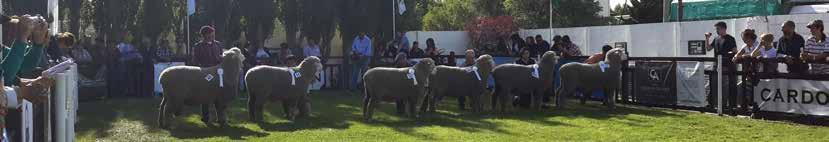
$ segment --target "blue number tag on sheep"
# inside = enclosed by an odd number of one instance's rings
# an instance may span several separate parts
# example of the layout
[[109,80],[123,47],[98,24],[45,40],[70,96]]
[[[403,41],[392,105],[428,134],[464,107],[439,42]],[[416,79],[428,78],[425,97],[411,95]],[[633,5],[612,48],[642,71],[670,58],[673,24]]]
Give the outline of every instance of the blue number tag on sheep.
[[536,64],[534,65],[532,65],[533,70],[532,74],[531,72],[532,77],[536,78],[540,78],[538,70],[538,65]]
[[607,68],[608,68],[611,66],[603,61],[600,61],[599,64],[599,66],[602,72],[605,72]]
[[414,69],[409,69],[408,71],[407,78],[413,80],[415,86],[416,85],[418,84],[415,76],[415,72]]

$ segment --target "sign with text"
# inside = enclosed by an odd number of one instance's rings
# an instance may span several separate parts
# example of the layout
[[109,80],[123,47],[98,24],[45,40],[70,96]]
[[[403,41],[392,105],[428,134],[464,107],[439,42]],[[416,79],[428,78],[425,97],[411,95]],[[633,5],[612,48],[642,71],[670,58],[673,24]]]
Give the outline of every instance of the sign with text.
[[703,40],[690,40],[692,41],[688,41],[688,54],[691,55],[706,55],[706,50],[704,49],[705,45],[705,41]]
[[634,89],[637,102],[646,104],[665,105],[674,105],[677,103],[676,86],[676,64],[672,62],[636,62],[635,70]]
[[786,79],[765,79],[760,81],[754,90],[754,102],[757,103],[759,108],[764,111],[781,112],[799,114],[817,115],[824,116],[829,116],[829,81],[816,81],[808,80]]

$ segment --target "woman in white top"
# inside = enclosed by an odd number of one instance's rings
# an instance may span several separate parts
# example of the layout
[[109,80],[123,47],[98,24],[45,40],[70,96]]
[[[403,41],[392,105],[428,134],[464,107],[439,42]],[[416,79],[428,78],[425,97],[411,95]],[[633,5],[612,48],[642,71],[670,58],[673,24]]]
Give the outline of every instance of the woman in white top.
[[[746,63],[750,62],[753,58],[752,58],[751,54],[759,45],[759,44],[756,40],[757,37],[754,30],[752,29],[746,29],[746,30],[742,32],[742,39],[745,44],[736,54],[734,58],[731,60],[736,63]],[[746,67],[746,64],[742,65]]]

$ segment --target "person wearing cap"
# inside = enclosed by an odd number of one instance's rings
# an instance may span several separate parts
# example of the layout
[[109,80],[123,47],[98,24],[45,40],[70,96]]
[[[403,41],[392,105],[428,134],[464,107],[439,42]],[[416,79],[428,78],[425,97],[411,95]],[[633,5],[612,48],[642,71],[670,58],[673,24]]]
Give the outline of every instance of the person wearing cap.
[[790,73],[804,73],[809,67],[800,60],[800,54],[801,50],[804,46],[805,41],[803,37],[799,34],[795,32],[795,23],[792,21],[785,21],[781,27],[781,31],[783,32],[783,36],[778,39],[777,46],[780,58],[784,60],[787,65],[787,71]]
[[220,41],[215,40],[215,29],[210,26],[204,26],[200,29],[200,33],[202,36],[202,40],[195,44],[193,51],[193,55],[191,61],[193,65],[201,67],[209,67],[217,65],[220,63],[220,56],[222,52],[222,45]]
[[[735,38],[727,33],[727,24],[724,22],[718,22],[714,25],[717,37],[711,40],[712,33],[705,33],[705,48],[707,51],[714,50],[715,54],[722,56],[722,60],[720,62],[722,66],[722,71],[726,73],[723,74],[723,81],[723,96],[725,96],[725,104],[726,108],[732,108],[736,107],[736,87],[737,89],[736,83],[737,79],[735,74],[724,74],[736,70],[736,66],[733,64],[732,59],[734,55],[737,51],[736,42]],[[711,84],[712,86],[716,86],[718,84]]]
[[[814,20],[807,25],[811,32],[812,36],[806,40],[805,47],[801,53],[800,58],[808,63],[826,63],[829,59],[829,43],[826,39],[826,35],[823,31],[824,29],[822,20]],[[829,65],[823,64],[809,64],[809,74],[825,74],[829,73]]]

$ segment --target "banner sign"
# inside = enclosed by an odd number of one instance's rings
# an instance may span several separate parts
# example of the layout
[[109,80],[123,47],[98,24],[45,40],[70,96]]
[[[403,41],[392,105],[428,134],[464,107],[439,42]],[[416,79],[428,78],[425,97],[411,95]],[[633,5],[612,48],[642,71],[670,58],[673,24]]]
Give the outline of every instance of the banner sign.
[[690,40],[692,41],[688,41],[688,55],[706,55],[706,51],[704,48],[705,45],[705,41],[703,40]]
[[676,86],[677,88],[676,79],[676,72],[675,63],[671,62],[636,62],[634,74],[635,74],[634,83],[635,84],[634,89],[636,101],[640,103],[660,105],[674,105],[677,103]]
[[160,63],[154,64],[154,90],[156,94],[157,95],[162,93],[163,91],[162,87],[160,83],[160,75],[165,69],[176,66],[183,66],[186,64],[183,62],[167,62],[163,63]]
[[708,105],[706,92],[705,88],[705,84],[704,65],[702,62],[677,62],[677,77],[676,81],[677,85],[676,87],[677,91],[677,105],[681,106],[698,107],[704,107]]
[[758,104],[759,108],[764,111],[781,112],[799,114],[803,114],[825,116],[829,116],[829,81],[817,81],[790,79],[765,79],[760,81],[754,90],[754,102]]

